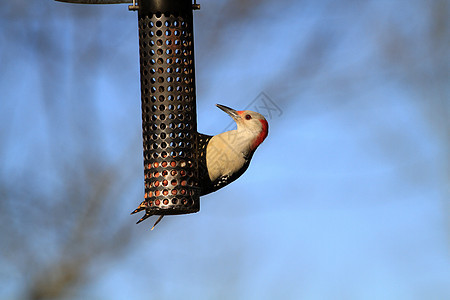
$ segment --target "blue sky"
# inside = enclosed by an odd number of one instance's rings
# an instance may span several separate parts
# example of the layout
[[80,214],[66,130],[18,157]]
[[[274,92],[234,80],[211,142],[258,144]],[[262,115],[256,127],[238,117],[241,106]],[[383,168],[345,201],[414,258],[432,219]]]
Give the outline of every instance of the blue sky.
[[[201,10],[195,12],[196,66],[198,130],[203,133],[218,134],[229,125],[230,118],[214,106],[217,102],[241,110],[264,92],[281,110],[281,115],[268,116],[269,136],[257,151],[247,172],[229,187],[202,198],[200,212],[192,215],[166,217],[154,231],[149,231],[150,223],[134,227],[139,237],[125,254],[93,263],[90,279],[73,293],[72,298],[107,299],[141,298],[151,299],[450,299],[450,256],[448,146],[449,89],[445,85],[450,59],[438,42],[433,51],[429,50],[431,21],[426,1],[322,1],[289,1],[257,4],[244,18],[228,23],[219,16],[228,5],[228,1],[204,2]],[[3,173],[19,179],[29,164],[24,165],[24,157],[29,157],[31,147],[37,150],[31,166],[42,171],[29,184],[50,194],[58,189],[60,179],[54,177],[52,165],[58,164],[46,150],[55,140],[48,132],[48,126],[56,126],[75,134],[72,139],[56,139],[75,159],[84,157],[84,148],[77,146],[77,138],[88,139],[88,143],[102,143],[108,149],[95,159],[121,165],[136,182],[124,192],[122,220],[137,221],[126,215],[140,202],[143,192],[138,47],[136,14],[127,11],[124,5],[85,8],[45,1],[47,11],[61,13],[51,28],[61,43],[55,51],[56,61],[62,64],[72,55],[77,57],[70,66],[58,66],[46,73],[55,84],[51,93],[42,83],[40,62],[26,47],[3,32],[0,36],[0,49],[7,76],[2,77],[0,87],[5,98],[1,100],[2,116],[8,115],[8,122],[2,123],[4,146],[2,150]],[[103,53],[76,53],[77,45],[95,36],[75,31],[76,22],[92,23],[104,46]],[[19,295],[23,277],[18,274],[5,279],[8,287],[1,297],[14,298]],[[90,56],[103,60],[99,68],[93,69],[82,61]],[[85,68],[86,79],[70,77],[74,68]],[[49,121],[45,117],[50,108],[60,113]],[[58,100],[51,104],[44,98],[50,94]],[[94,101],[96,110],[92,111],[84,101]],[[11,27],[20,23],[16,20],[7,19]],[[25,32],[34,33],[32,21]],[[14,53],[22,54],[21,59],[13,61]],[[44,254],[50,246],[38,249]],[[78,89],[80,83],[89,90]],[[128,160],[121,160],[125,151]]]

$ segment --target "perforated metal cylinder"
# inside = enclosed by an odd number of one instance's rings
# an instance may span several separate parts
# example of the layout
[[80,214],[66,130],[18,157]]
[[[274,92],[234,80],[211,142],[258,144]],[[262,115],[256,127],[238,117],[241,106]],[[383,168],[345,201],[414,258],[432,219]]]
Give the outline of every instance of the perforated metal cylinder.
[[180,214],[191,213],[199,211],[198,164],[196,154],[196,137],[197,133],[196,112],[192,1],[156,0],[139,0],[139,29],[141,85],[142,117],[144,156],[145,199],[140,208],[146,210],[146,215],[161,214]]

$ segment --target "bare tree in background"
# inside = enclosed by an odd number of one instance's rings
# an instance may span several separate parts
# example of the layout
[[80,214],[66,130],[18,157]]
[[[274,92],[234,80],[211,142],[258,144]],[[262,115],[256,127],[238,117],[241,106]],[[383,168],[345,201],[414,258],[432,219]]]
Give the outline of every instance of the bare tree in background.
[[[128,216],[129,204],[139,203],[141,182],[139,164],[141,153],[138,141],[139,131],[129,132],[111,130],[110,134],[121,134],[125,144],[112,149],[103,131],[99,128],[104,120],[99,117],[104,113],[98,103],[99,78],[105,73],[105,66],[117,50],[104,36],[102,30],[101,15],[97,12],[76,5],[69,14],[56,3],[44,4],[37,1],[9,1],[0,3],[1,18],[0,35],[7,43],[3,43],[0,58],[2,66],[2,100],[0,138],[0,159],[2,166],[0,173],[0,247],[3,281],[13,283],[6,278],[18,278],[23,297],[27,299],[60,299],[72,294],[76,288],[87,283],[97,263],[116,257],[129,248],[136,232],[132,219]],[[33,98],[23,98],[21,89],[34,89]],[[15,76],[18,80],[13,91],[9,87]],[[35,80],[30,79],[32,70],[38,70]],[[22,64],[23,60],[35,65],[28,68]],[[113,82],[112,75],[107,78]],[[137,108],[140,102],[136,99]]]
[[[1,276],[8,282],[20,282],[24,297],[31,299],[67,298],[89,282],[97,262],[117,259],[119,255],[129,250],[135,240],[134,221],[127,216],[125,201],[130,201],[132,209],[140,202],[142,183],[140,164],[142,160],[139,133],[122,147],[112,151],[99,128],[104,111],[97,105],[99,78],[107,72],[106,81],[120,82],[116,74],[123,71],[125,55],[114,56],[110,49],[118,49],[119,45],[104,35],[101,11],[76,5],[66,10],[54,5],[37,1],[18,0],[0,2],[0,63],[2,70],[0,77],[0,164],[0,232]],[[448,183],[450,178],[449,154],[449,90],[448,86],[449,60],[448,52],[450,20],[448,1],[438,0],[425,3],[424,32],[418,37],[405,32],[403,27],[397,27],[388,19],[373,27],[373,35],[379,39],[379,54],[391,76],[401,81],[411,90],[411,105],[419,108],[442,146],[442,179]],[[273,72],[261,88],[275,94],[283,106],[302,98],[301,92],[318,82],[326,82],[329,88],[356,89],[365,80],[358,77],[361,73],[341,69],[331,74],[329,70],[333,63],[333,54],[339,43],[336,32],[317,23],[306,40],[291,51],[292,56],[282,73]],[[261,16],[257,14],[276,2],[231,0],[222,2],[211,2],[221,13],[195,16],[210,27],[204,35],[209,47],[196,53],[215,53],[204,60],[206,65],[220,58],[221,37],[230,29],[229,24],[237,27],[250,24]],[[21,59],[37,63],[38,74],[24,74],[24,78],[39,77],[34,99],[23,99],[21,89],[29,89],[28,82],[21,82],[16,70]],[[450,212],[448,189],[443,191],[444,206]],[[360,9],[371,7],[369,1],[352,9],[356,15]],[[338,108],[344,104],[324,101],[323,106]],[[296,84],[279,84],[285,76]],[[14,93],[7,87],[13,80],[15,88]],[[324,7],[335,8],[330,0]],[[33,130],[36,123],[44,132]],[[137,50],[130,59],[138,60]],[[310,114],[312,110],[305,109],[301,114]],[[286,0],[285,8],[294,3]],[[350,1],[343,1],[352,6],[356,1]],[[8,44],[16,47],[5,48]],[[137,73],[137,68],[130,71]]]
[[[423,114],[424,121],[429,125],[430,131],[435,134],[434,138],[440,147],[437,161],[442,163],[438,171],[443,181],[438,183],[442,190],[440,191],[447,223],[448,243],[450,248],[450,191],[448,187],[450,183],[450,77],[450,56],[448,52],[448,45],[450,45],[450,2],[445,0],[438,0],[424,3],[424,27],[415,34],[406,34],[406,28],[394,26],[395,19],[390,21],[385,29],[390,35],[385,34],[386,39],[381,40],[379,44],[383,52],[386,64],[395,68],[397,77],[404,82],[405,87],[410,91],[412,105],[416,106]],[[428,160],[424,159],[422,163],[425,169],[430,168]]]

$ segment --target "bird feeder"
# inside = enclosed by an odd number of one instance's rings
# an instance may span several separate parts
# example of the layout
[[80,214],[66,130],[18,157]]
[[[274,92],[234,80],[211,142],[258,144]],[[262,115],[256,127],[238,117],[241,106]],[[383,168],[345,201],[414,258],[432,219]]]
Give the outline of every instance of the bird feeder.
[[200,208],[199,159],[205,155],[198,155],[198,149],[204,150],[205,135],[201,139],[197,131],[193,22],[193,9],[200,9],[199,5],[189,0],[139,0],[138,4],[135,0],[56,0],[64,2],[94,4],[131,3],[129,9],[138,11],[140,67],[141,97],[144,165],[145,198],[133,213],[145,210],[145,214],[138,223],[153,215],[160,215],[159,221],[165,215],[185,214],[198,212]]
[[145,199],[135,212],[145,209],[146,213],[140,221],[152,215],[168,215],[193,213],[200,210],[200,192],[198,179],[196,101],[192,4],[191,0],[164,0],[140,0],[138,12],[141,85],[142,118],[144,159]]

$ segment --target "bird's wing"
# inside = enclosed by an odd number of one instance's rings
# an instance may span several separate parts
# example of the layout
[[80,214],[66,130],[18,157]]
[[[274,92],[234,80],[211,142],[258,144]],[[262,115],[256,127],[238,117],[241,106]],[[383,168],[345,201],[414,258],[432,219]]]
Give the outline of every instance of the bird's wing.
[[206,152],[207,146],[212,137],[213,136],[198,133],[197,137],[198,147],[198,155],[199,167],[198,165],[199,171],[199,183],[201,190],[201,195],[205,195],[211,192],[213,187],[208,173],[206,161]]

